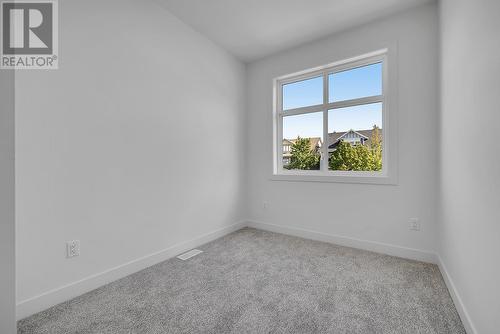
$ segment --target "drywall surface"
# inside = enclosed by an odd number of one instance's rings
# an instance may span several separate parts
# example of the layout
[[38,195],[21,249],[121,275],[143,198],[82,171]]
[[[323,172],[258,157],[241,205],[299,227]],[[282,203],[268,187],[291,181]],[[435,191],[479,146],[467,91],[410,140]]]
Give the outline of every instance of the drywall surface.
[[500,210],[500,157],[498,153],[498,134],[500,130],[500,112],[498,100],[500,89],[500,43],[498,37],[500,30],[500,2],[493,0],[468,1],[464,0],[441,1],[440,11],[442,52],[441,57],[441,89],[442,93],[440,131],[441,153],[441,177],[439,233],[440,243],[439,252],[442,260],[461,300],[469,323],[481,334],[498,333],[500,326],[500,290],[497,285],[500,280]]
[[289,48],[374,20],[378,18],[384,17],[433,0],[367,0],[345,1],[319,0],[311,1],[269,0],[236,1],[228,0],[155,0],[161,3],[175,15],[241,59],[247,61],[253,61]]
[[15,108],[14,91],[14,70],[0,70],[0,297],[0,333],[4,333],[8,334],[16,332],[15,321],[15,208],[14,157],[14,112]]
[[[438,127],[438,15],[436,3],[431,3],[376,22],[289,50],[247,66],[247,96],[249,219],[258,222],[302,229],[328,234],[389,244],[432,252],[435,248],[436,223]],[[398,124],[396,128],[399,148],[398,157],[399,180],[397,185],[378,185],[275,181],[270,179],[272,172],[272,130],[273,78],[359,55],[393,45],[397,44],[397,64],[390,64],[397,67],[398,77]],[[408,220],[413,217],[419,217],[422,226],[420,233],[408,230]]]
[[[17,231],[18,304],[41,294],[192,239],[241,221],[243,184],[244,108],[245,66],[230,55],[180,21],[153,1],[88,1],[69,0],[59,4],[59,69],[51,71],[24,71],[16,77]],[[81,255],[67,260],[65,243],[69,240],[81,240]]]

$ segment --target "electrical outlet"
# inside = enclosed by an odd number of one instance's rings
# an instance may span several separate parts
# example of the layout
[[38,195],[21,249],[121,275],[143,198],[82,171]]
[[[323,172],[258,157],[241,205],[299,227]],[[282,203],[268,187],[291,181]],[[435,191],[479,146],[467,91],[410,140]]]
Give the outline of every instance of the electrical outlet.
[[419,218],[410,218],[409,223],[409,229],[415,231],[420,231],[420,223],[418,219]]
[[262,205],[262,207],[265,211],[266,210],[269,208],[269,202],[265,201],[264,201]]
[[75,257],[80,255],[80,241],[78,240],[71,240],[73,241],[69,241],[66,243],[67,247],[67,258],[70,258]]

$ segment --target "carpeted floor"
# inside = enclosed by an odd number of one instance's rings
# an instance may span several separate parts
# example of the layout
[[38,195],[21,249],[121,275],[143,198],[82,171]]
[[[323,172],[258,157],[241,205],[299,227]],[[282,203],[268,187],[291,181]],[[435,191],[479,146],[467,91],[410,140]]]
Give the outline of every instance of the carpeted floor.
[[72,300],[20,321],[18,325],[18,333],[241,333],[465,333],[464,329],[438,269],[434,265],[278,234],[246,228],[200,247],[205,252],[184,262],[174,258],[102,287]]

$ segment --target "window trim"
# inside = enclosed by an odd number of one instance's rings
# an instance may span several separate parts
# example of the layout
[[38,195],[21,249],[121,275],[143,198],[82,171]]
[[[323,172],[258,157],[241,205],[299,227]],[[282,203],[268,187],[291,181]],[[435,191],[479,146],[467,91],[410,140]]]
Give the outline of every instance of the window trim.
[[[311,69],[302,71],[279,77],[273,80],[273,167],[272,180],[289,181],[334,182],[386,184],[397,184],[396,164],[397,142],[395,125],[397,122],[394,110],[396,98],[396,67],[395,46],[379,50]],[[378,172],[368,171],[334,171],[328,170],[328,154],[328,145],[322,145],[321,152],[322,156],[320,170],[311,171],[305,170],[287,170],[283,168],[282,153],[283,148],[282,142],[283,120],[284,116],[300,115],[315,112],[323,112],[323,141],[327,142],[328,128],[328,110],[365,104],[382,103],[382,130],[383,160],[382,171]],[[336,73],[368,65],[382,62],[382,95],[365,97],[336,102],[329,102],[329,74]],[[316,77],[323,76],[323,104],[282,110],[282,94],[284,85]],[[389,61],[391,66],[389,72]]]

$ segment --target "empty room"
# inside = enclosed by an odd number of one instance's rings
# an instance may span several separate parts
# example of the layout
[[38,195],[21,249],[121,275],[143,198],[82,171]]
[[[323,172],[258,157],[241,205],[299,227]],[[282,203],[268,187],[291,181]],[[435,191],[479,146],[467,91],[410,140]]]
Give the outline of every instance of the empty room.
[[0,334],[181,333],[411,333],[500,334],[500,148],[497,135],[500,131],[500,0],[0,0]]

